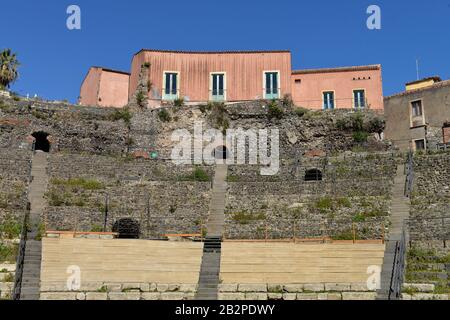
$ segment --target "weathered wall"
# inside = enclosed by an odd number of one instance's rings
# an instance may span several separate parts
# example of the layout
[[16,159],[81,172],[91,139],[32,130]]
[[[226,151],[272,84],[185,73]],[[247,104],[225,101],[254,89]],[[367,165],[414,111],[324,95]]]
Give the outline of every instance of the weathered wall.
[[114,109],[106,108],[94,108],[74,106],[62,103],[55,103],[24,99],[19,101],[11,99],[2,99],[0,103],[0,148],[15,148],[31,150],[33,139],[31,135],[35,132],[44,131],[50,135],[51,142],[51,152],[65,151],[112,154],[124,154],[127,149],[128,127],[121,118],[117,118],[117,114]]
[[[411,91],[385,98],[385,106],[386,128],[385,134],[386,138],[393,141],[400,149],[405,150],[409,149],[413,139],[428,139],[429,148],[434,149],[437,143],[442,143],[443,139],[442,128],[444,123],[449,120],[450,114],[450,81],[444,81],[429,87]],[[415,136],[411,129],[411,102],[422,99],[422,104],[425,122],[427,125],[427,131],[422,131],[421,136]]]
[[163,84],[163,72],[168,71],[179,72],[180,82],[180,96],[190,101],[205,102],[210,100],[210,72],[226,72],[227,101],[240,101],[262,99],[264,86],[263,71],[280,71],[280,97],[291,92],[291,52],[258,52],[238,53],[228,52],[219,53],[147,51],[143,50],[134,56],[131,69],[130,95],[133,95],[137,88],[138,78],[142,64],[146,62],[151,63],[148,81],[152,82],[151,99],[161,99]]
[[370,109],[383,111],[383,97],[381,68],[380,64],[375,66],[342,68],[330,69],[303,70],[293,71],[291,83],[292,87],[292,96],[295,104],[309,109],[314,109],[323,110],[323,91],[333,91],[335,100],[335,109],[344,108],[351,109],[354,105],[353,90],[360,89],[365,89],[367,103]]

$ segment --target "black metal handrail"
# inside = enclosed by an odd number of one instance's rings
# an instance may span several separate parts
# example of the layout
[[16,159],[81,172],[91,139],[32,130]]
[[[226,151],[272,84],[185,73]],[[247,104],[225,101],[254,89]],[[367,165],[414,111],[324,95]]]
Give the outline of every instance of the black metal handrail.
[[16,269],[14,287],[13,295],[12,300],[20,300],[21,294],[22,282],[24,265],[25,257],[26,244],[27,240],[28,228],[30,209],[30,205],[28,202],[28,207],[25,213],[21,233],[21,238],[19,246],[18,255],[16,263]]
[[396,241],[396,245],[394,257],[394,261],[389,290],[388,300],[399,300],[401,297],[402,288],[404,281],[405,270],[406,264],[406,254],[407,248],[406,231],[404,226],[402,233],[401,239],[398,241]]
[[405,197],[411,198],[413,190],[414,180],[414,158],[413,153],[411,150],[408,155],[407,164],[406,162],[405,171],[406,176],[405,187]]

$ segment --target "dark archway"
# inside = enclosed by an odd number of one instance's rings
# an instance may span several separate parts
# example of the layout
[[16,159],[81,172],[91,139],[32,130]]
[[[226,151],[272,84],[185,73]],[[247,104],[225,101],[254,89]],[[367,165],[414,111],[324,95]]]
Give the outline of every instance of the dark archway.
[[317,169],[309,169],[311,170],[307,170],[305,174],[305,181],[322,181],[323,179],[323,175],[321,171]]
[[113,232],[118,233],[120,239],[139,239],[140,233],[140,224],[136,221],[130,218],[126,218],[118,220],[114,223],[113,229]]
[[214,158],[218,160],[227,160],[229,156],[229,153],[227,148],[225,147],[227,146],[220,146],[216,148],[213,153]]
[[35,138],[35,145],[34,150],[37,151],[42,151],[47,153],[50,152],[50,143],[48,139],[49,135],[49,134],[42,131],[38,132],[36,132],[31,135]]

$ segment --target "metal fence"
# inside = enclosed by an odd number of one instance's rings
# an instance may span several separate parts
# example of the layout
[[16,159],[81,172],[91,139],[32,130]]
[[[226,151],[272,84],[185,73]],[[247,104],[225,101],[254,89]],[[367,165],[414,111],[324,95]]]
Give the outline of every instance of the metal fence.
[[405,196],[409,198],[411,198],[413,190],[414,184],[415,175],[414,172],[414,156],[412,152],[408,153],[408,158],[405,167],[406,180],[405,183]]
[[28,205],[28,210],[25,211],[21,232],[21,238],[19,246],[17,259],[16,264],[16,270],[15,277],[13,294],[12,299],[15,300],[20,300],[23,274],[25,257],[26,244],[28,231],[29,217],[30,210],[29,209],[29,203]]
[[395,243],[394,263],[391,278],[388,299],[391,300],[401,300],[401,295],[402,287],[404,282],[404,278],[406,265],[406,256],[407,248],[406,231],[404,226],[402,233],[401,239]]

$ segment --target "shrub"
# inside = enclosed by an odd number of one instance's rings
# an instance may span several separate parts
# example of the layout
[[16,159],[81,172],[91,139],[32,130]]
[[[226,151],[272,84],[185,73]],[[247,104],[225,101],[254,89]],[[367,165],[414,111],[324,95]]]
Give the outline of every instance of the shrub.
[[315,206],[315,207],[321,211],[324,211],[332,208],[333,206],[333,199],[329,197],[325,197],[316,201]]
[[125,109],[118,109],[113,112],[109,117],[110,120],[113,121],[118,121],[122,120],[128,125],[130,125],[131,124],[132,114],[128,108],[123,108]]
[[6,218],[5,221],[0,224],[0,236],[7,239],[16,239],[20,237],[22,227],[21,223],[20,223],[14,219],[10,218]]
[[182,107],[184,104],[184,98],[178,98],[174,100],[174,106],[177,107]]
[[295,113],[298,117],[302,117],[309,112],[308,111],[308,110],[304,108],[300,107],[296,107],[294,111]]
[[105,185],[101,182],[96,180],[92,180],[83,178],[72,178],[67,180],[54,178],[56,179],[52,179],[52,184],[56,185],[69,187],[74,188],[78,187],[87,190],[100,190],[105,188]]
[[143,92],[142,91],[138,91],[136,95],[136,103],[137,103],[139,107],[143,108],[144,107],[144,103],[145,97]]
[[93,225],[91,229],[91,232],[103,232],[103,227],[99,225]]
[[16,261],[18,250],[18,245],[12,244],[6,244],[0,243],[0,261],[3,262],[12,262]]
[[170,114],[166,109],[163,109],[159,111],[158,115],[159,119],[163,122],[169,122],[173,119],[172,118]]
[[369,135],[370,134],[364,131],[357,131],[353,133],[353,138],[355,142],[360,143],[367,142]]
[[244,212],[232,213],[231,212],[232,218],[236,223],[243,224],[243,225],[251,223],[253,221],[263,220],[265,219],[265,215],[262,213],[258,214],[254,214],[243,211]]
[[376,118],[371,119],[367,125],[367,130],[370,132],[381,134],[385,129],[385,121],[380,118],[376,117]]
[[196,168],[193,173],[193,179],[196,181],[201,181],[206,182],[211,180],[211,178],[206,172],[206,171],[201,168]]
[[283,106],[290,109],[290,108],[294,107],[294,103],[291,95],[289,94],[285,94],[282,99],[281,101]]
[[364,118],[362,113],[361,112],[357,112],[351,116],[351,128],[356,131],[363,131],[364,129]]
[[282,108],[280,108],[275,100],[272,100],[270,104],[268,106],[268,115],[269,119],[275,119],[273,118],[279,119],[283,118],[284,112]]

